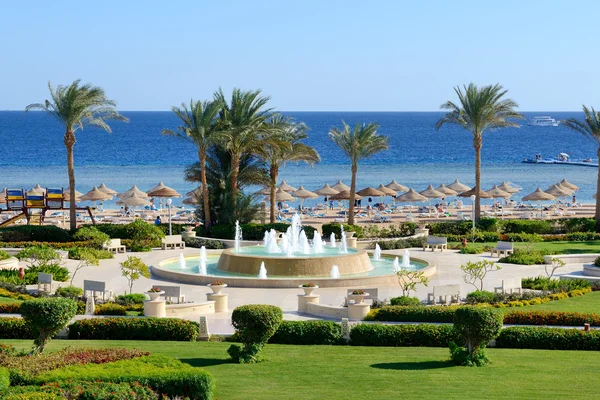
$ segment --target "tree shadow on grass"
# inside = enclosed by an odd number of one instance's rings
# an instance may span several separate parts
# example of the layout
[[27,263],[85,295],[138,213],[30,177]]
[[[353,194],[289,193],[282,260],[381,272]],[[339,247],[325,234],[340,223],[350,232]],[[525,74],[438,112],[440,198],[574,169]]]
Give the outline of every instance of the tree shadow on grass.
[[382,369],[401,370],[423,370],[436,369],[447,368],[455,366],[453,362],[449,360],[445,361],[432,361],[410,362],[381,363],[371,365],[372,368]]
[[194,367],[204,367],[213,366],[232,363],[233,361],[230,359],[205,358],[191,358],[189,359],[180,359],[181,362],[186,363]]

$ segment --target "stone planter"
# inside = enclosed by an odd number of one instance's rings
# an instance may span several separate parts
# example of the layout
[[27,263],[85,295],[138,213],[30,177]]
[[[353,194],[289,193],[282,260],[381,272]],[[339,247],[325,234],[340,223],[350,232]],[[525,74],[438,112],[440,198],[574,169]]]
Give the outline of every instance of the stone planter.
[[192,238],[197,236],[193,226],[187,226],[184,229],[183,233],[182,231],[182,237]]
[[219,294],[223,288],[227,287],[227,284],[220,285],[216,285],[208,284],[208,287],[210,287],[214,294]]
[[416,228],[415,231],[415,236],[428,236],[429,232],[429,229],[425,228]]
[[348,295],[348,299],[354,301],[354,304],[362,304],[363,301],[365,297],[369,296],[369,293],[366,293],[358,295],[352,294]]
[[158,300],[158,298],[166,292],[163,291],[159,291],[161,292],[145,292],[145,294],[146,294],[150,297],[150,301],[154,301]]
[[300,285],[299,288],[303,289],[304,293],[304,295],[311,295],[313,291],[319,287],[320,286],[316,286],[308,287]]
[[346,237],[347,239],[352,238],[354,237],[355,233],[354,231],[347,231],[349,232],[344,232],[346,233]]

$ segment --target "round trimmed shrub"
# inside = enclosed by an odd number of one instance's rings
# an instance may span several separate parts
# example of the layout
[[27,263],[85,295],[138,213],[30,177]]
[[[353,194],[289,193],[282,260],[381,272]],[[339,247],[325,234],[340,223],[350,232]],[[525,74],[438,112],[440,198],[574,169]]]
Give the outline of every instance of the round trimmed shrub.
[[488,362],[484,349],[489,342],[497,337],[503,325],[503,314],[499,309],[483,307],[464,306],[457,309],[454,315],[454,326],[453,328],[463,344],[465,348],[460,347],[454,343],[450,343],[450,347],[451,359],[459,365],[474,366],[482,366]]
[[420,304],[420,300],[416,297],[403,296],[399,296],[391,299],[390,302],[392,306],[419,306]]
[[104,244],[110,240],[110,236],[106,233],[102,232],[95,227],[91,226],[83,226],[73,235],[73,239],[77,241],[86,241],[90,243],[90,246],[96,249],[101,249]]
[[69,321],[76,315],[77,305],[75,301],[71,299],[56,297],[58,298],[40,298],[26,301],[22,303],[20,310],[23,319],[32,327],[34,332],[37,337],[34,340],[34,347],[31,354],[37,354],[42,353],[46,344],[50,341],[51,337],[55,335],[66,326]]
[[258,354],[271,337],[275,334],[283,319],[283,315],[282,310],[278,307],[270,305],[245,305],[235,308],[232,314],[232,324],[236,331],[244,347],[233,345],[228,349],[228,353],[235,362],[244,363],[258,362]]
[[477,290],[467,294],[467,298],[466,300],[468,304],[488,303],[489,304],[498,302],[502,296],[497,294],[493,292],[482,290],[483,291]]

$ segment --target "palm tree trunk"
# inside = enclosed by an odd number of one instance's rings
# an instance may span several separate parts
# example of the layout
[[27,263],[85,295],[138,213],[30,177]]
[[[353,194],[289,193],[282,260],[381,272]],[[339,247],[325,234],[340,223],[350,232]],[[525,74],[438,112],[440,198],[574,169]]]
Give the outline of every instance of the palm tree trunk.
[[270,189],[270,223],[275,223],[276,219],[276,186],[278,173],[278,169],[276,165],[271,164],[270,169],[270,185],[269,183]]
[[69,204],[70,226],[70,230],[75,230],[77,226],[76,215],[76,206],[75,183],[74,165],[73,148],[76,141],[74,133],[72,130],[67,130],[64,137],[64,143],[66,147],[67,151],[67,162],[70,193],[69,192],[70,199]]
[[356,189],[356,185],[357,165],[352,165],[352,173],[350,193],[349,202],[349,209],[348,224],[350,225],[354,225],[354,211],[355,209],[354,204]]
[[204,212],[204,226],[207,231],[210,229],[211,223],[210,207],[209,194],[207,183],[206,172],[206,153],[202,151],[198,152],[200,162],[201,174],[202,196]]
[[[596,232],[600,234],[600,167],[598,170],[597,182],[596,201],[595,213],[596,225]],[[600,157],[600,148],[599,146],[597,153],[598,157]]]
[[475,206],[474,214],[474,218],[475,222],[479,222],[481,211],[480,199],[481,183],[481,158],[482,136],[476,135],[473,140],[475,151],[475,180],[476,194],[474,208]]
[[230,182],[231,186],[230,191],[233,203],[233,207],[234,211],[237,211],[237,206],[238,184],[238,180],[240,164],[240,156],[236,154],[231,154],[231,178]]

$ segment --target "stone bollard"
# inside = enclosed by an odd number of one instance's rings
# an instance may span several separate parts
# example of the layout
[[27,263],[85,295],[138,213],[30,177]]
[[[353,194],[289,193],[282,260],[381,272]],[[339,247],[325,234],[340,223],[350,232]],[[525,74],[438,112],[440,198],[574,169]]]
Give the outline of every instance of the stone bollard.
[[367,304],[363,302],[356,304],[349,304],[348,307],[348,318],[351,320],[363,320],[369,312],[370,310],[370,304]]
[[208,293],[207,296],[207,300],[209,301],[213,301],[215,302],[214,307],[214,311],[218,313],[219,312],[228,312],[228,294],[222,293]]
[[205,316],[201,316],[199,322],[199,340],[206,341],[210,340],[210,334],[209,332],[207,320]]
[[589,323],[585,323],[584,326],[584,330],[585,332],[589,332],[590,330],[590,325]]
[[88,296],[86,299],[86,304],[85,315],[95,315],[95,305],[94,296],[92,295],[93,296]]
[[162,318],[166,317],[166,301],[159,298],[155,300],[148,300],[144,301],[144,316],[151,317],[158,317]]
[[298,312],[301,313],[306,313],[307,311],[307,305],[310,303],[315,304],[319,304],[319,301],[320,295],[311,294],[309,295],[300,294],[299,296],[298,294]]
[[349,342],[350,340],[350,326],[348,318],[342,318],[341,326],[341,330],[342,338],[347,341]]

